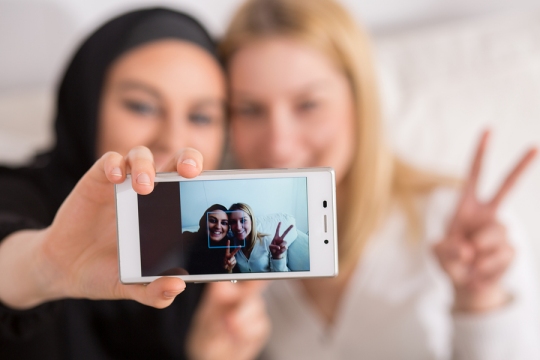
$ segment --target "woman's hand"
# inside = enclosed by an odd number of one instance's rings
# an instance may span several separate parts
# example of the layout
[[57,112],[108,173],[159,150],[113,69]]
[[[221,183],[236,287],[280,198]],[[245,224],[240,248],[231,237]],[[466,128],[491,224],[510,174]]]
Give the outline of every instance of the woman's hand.
[[194,360],[235,359],[234,360],[252,359],[256,358],[268,339],[270,331],[270,323],[261,293],[267,282],[257,281],[235,283],[223,282],[209,284],[203,299],[193,319],[187,343],[189,357]]
[[485,202],[480,200],[477,195],[477,186],[489,133],[485,132],[482,137],[477,150],[468,179],[465,183],[461,198],[444,239],[435,245],[434,249],[441,265],[453,282],[456,297],[454,307],[456,311],[484,311],[500,307],[510,300],[510,296],[502,287],[500,281],[514,257],[514,249],[508,240],[505,226],[500,223],[497,218],[497,211],[500,204],[533,159],[536,153],[536,148],[528,151],[509,174],[493,198]]
[[283,240],[288,233],[293,227],[291,224],[284,232],[280,237],[279,233],[281,222],[279,222],[276,231],[275,235],[270,245],[269,244],[269,249],[271,253],[273,259],[281,259],[282,254],[286,251],[287,247],[287,242]]
[[[154,185],[155,170],[152,153],[146,147],[135,147],[125,157],[113,152],[105,153],[80,180],[59,209],[51,226],[43,230],[17,232],[6,238],[0,247],[0,274],[11,274],[0,278],[0,301],[13,308],[29,308],[45,301],[62,298],[117,299],[132,299],[147,305],[162,308],[170,305],[176,295],[184,290],[186,284],[179,278],[163,277],[147,285],[122,285],[119,280],[117,249],[114,185],[126,180],[126,174],[131,173],[133,187],[136,192],[143,195],[152,192]],[[197,176],[202,168],[202,155],[194,149],[185,149],[178,152],[163,171],[176,171],[182,176],[190,178]]]
[[230,240],[227,241],[227,246],[225,255],[224,260],[224,269],[228,271],[228,273],[232,273],[233,268],[236,266],[236,260],[235,256],[237,252],[242,248],[239,245],[231,254],[230,249]]

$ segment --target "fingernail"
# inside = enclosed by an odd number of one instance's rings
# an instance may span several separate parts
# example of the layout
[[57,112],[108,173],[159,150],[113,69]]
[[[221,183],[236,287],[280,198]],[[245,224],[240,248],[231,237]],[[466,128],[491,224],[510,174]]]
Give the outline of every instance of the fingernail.
[[116,177],[120,177],[122,176],[122,172],[120,168],[118,167],[116,167],[112,169],[111,174],[112,175]]
[[198,166],[197,165],[196,162],[192,159],[186,159],[182,161],[182,164],[190,165],[194,167]]
[[138,184],[145,185],[150,185],[150,177],[145,173],[140,173],[137,177],[136,181],[137,181]]
[[167,298],[173,298],[177,296],[181,292],[177,292],[165,291],[163,294],[164,297]]

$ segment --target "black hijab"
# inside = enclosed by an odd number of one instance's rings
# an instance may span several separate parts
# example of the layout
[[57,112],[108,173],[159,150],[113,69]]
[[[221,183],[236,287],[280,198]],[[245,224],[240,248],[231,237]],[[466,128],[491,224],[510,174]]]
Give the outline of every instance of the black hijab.
[[148,42],[169,38],[187,41],[200,46],[217,59],[215,44],[207,32],[198,21],[183,13],[161,8],[134,11],[120,16],[106,23],[86,39],[76,52],[65,72],[59,87],[56,105],[55,124],[56,146],[49,152],[37,157],[33,167],[45,171],[41,175],[44,188],[57,209],[78,181],[96,160],[96,143],[99,103],[106,72],[114,60],[127,51]]
[[[188,41],[200,46],[217,59],[211,38],[198,22],[185,14],[160,8],[135,11],[118,17],[105,24],[82,43],[69,64],[59,86],[56,108],[56,144],[51,151],[38,156],[30,166],[16,169],[0,166],[0,241],[14,231],[47,226],[52,220],[58,208],[82,176],[94,164],[99,103],[106,72],[114,60],[127,51],[148,42],[169,38]],[[18,311],[0,305],[0,358],[42,359],[47,358],[186,358],[184,344],[192,317],[204,288],[198,285],[191,285],[167,309],[158,310],[130,301],[97,301],[68,299],[43,304],[30,310]]]

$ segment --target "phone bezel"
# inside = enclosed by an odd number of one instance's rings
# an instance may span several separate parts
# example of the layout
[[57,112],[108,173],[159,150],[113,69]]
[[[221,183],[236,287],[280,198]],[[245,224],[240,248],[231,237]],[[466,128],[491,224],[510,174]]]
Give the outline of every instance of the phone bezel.
[[[254,273],[209,274],[201,275],[175,275],[187,282],[210,282],[215,281],[281,279],[323,277],[332,277],[338,275],[336,210],[335,201],[335,177],[333,168],[307,168],[305,169],[272,169],[250,170],[226,170],[204,171],[197,177],[192,179],[183,178],[176,173],[156,173],[155,182],[245,179],[299,177],[307,177],[307,183],[310,271],[303,271]],[[120,281],[125,284],[142,283],[149,283],[161,276],[141,276],[141,260],[139,238],[139,224],[137,196],[131,185],[131,176],[129,175],[123,183],[115,185],[119,271]],[[327,217],[327,231],[324,233],[324,216]],[[323,208],[323,201],[327,201],[327,207]],[[328,240],[327,245],[323,240]]]

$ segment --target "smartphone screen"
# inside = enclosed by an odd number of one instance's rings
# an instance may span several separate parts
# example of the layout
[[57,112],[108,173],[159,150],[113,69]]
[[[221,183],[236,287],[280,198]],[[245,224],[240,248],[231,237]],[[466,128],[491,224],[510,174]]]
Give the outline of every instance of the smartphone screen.
[[[174,181],[157,183],[152,193],[148,195],[137,195],[141,277],[149,277],[167,275],[205,275],[231,273],[253,273],[310,271],[309,228],[307,177],[296,177],[212,180]],[[226,266],[226,261],[234,257],[234,266]]]
[[274,169],[205,171],[194,179],[185,179],[174,173],[156,173],[154,190],[148,195],[139,195],[132,189],[132,180],[129,175],[124,182],[115,186],[117,214],[118,255],[120,279],[125,284],[150,282],[164,275],[181,277],[185,282],[196,282],[238,280],[331,277],[338,274],[337,237],[334,171],[330,168],[308,168],[304,169]]

